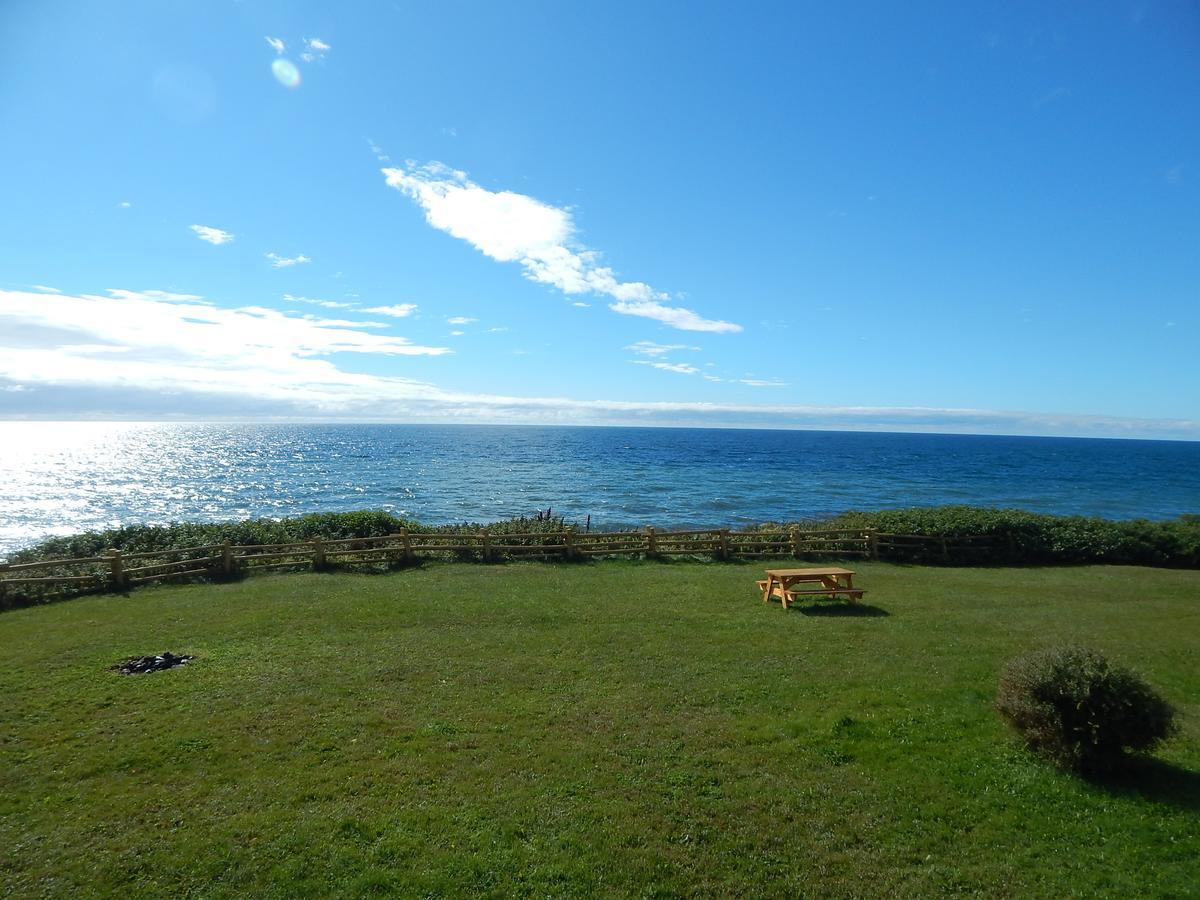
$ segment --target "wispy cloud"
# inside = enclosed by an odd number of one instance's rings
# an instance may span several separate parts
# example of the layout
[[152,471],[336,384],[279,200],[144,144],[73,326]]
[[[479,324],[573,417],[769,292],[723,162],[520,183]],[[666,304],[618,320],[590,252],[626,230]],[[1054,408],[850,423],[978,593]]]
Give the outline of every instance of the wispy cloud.
[[119,208],[127,209],[132,207],[133,203],[130,201],[121,201],[117,204]]
[[684,363],[675,363],[664,361],[636,360],[629,361],[636,364],[649,366],[659,370],[671,372],[679,374],[693,375],[700,374],[700,369],[692,365]]
[[699,351],[699,347],[680,344],[661,344],[644,339],[624,348],[643,356],[656,358],[664,356],[671,352],[680,350]]
[[19,291],[0,292],[0,417],[74,414],[126,418],[160,414],[194,418],[238,416],[362,420],[510,422],[560,424],[641,424],[879,430],[1200,438],[1200,421],[1129,418],[944,408],[828,407],[775,404],[727,404],[691,401],[582,399],[558,396],[526,397],[447,390],[409,378],[342,371],[329,356],[344,352],[397,356],[448,354],[448,348],[426,347],[318,319],[304,319],[257,307],[227,309],[212,303],[163,298],[195,295],[129,290],[100,295],[58,296]]
[[320,408],[339,394],[344,402],[352,402],[355,387],[380,384],[381,379],[344,372],[324,357],[344,353],[367,354],[384,357],[439,356],[450,352],[449,348],[419,345],[405,338],[371,333],[365,329],[381,325],[312,316],[297,316],[262,307],[225,308],[187,294],[120,289],[101,295],[46,295],[29,292],[0,291],[0,379],[19,384],[172,393],[250,396],[303,403],[303,391],[314,390],[313,401]]
[[383,162],[390,162],[390,158],[374,140],[368,137],[366,140],[371,151],[378,161]]
[[[317,299],[310,298],[302,296],[296,296],[286,293],[282,295],[284,300],[289,302],[302,303],[332,309],[350,309],[355,308],[358,304],[347,302]],[[376,309],[367,311],[371,312],[378,312],[381,310]]]
[[208,303],[200,295],[154,290],[133,291],[125,289],[108,289],[107,293],[114,299],[124,301],[143,301],[189,303]]
[[713,332],[742,331],[738,324],[704,318],[692,310],[669,304],[670,296],[642,282],[620,282],[613,269],[600,263],[600,252],[585,247],[576,238],[577,230],[570,212],[544,203],[532,197],[509,191],[490,191],[469,180],[466,174],[436,162],[422,165],[409,162],[403,167],[382,168],[387,185],[399,190],[423,208],[428,224],[468,243],[496,261],[520,263],[528,279],[552,286],[570,295],[592,293],[612,298],[609,308],[618,313],[648,318],[678,329]]
[[220,245],[228,243],[234,240],[234,235],[231,233],[218,228],[202,225],[194,224],[188,227],[202,240],[214,245]]
[[448,324],[455,325],[464,325],[474,323],[478,319],[464,316],[455,316],[447,319]]
[[365,312],[374,313],[397,318],[404,318],[412,315],[418,307],[418,304],[409,303],[392,305],[372,307],[364,310]]
[[754,387],[787,387],[787,383],[776,380],[770,380],[747,378],[745,379],[736,379],[735,382],[741,384]]
[[590,308],[591,304],[581,301],[573,301],[572,306],[579,308]]
[[46,285],[36,284],[30,286],[33,290],[44,293],[57,294],[63,293],[60,289]]
[[305,38],[303,42],[305,50],[301,52],[300,57],[304,62],[312,62],[318,59],[322,59],[329,50],[332,49],[330,45],[318,38],[309,39]]
[[285,52],[286,48],[284,41],[282,39],[268,36],[264,37],[268,44],[274,49],[276,53],[281,55]]
[[271,266],[275,268],[285,268],[300,264],[305,264],[311,262],[311,259],[303,255],[299,255],[291,258],[281,256],[272,252],[269,252],[264,255],[270,262]]

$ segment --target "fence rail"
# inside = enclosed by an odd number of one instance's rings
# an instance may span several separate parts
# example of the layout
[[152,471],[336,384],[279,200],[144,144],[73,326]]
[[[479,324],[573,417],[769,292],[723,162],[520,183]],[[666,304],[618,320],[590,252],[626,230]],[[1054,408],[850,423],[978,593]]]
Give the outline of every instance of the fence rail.
[[385,536],[309,540],[275,544],[236,545],[222,544],[129,553],[113,549],[99,556],[0,565],[0,609],[19,598],[34,602],[72,594],[109,590],[122,591],[139,584],[176,579],[222,579],[262,569],[339,569],[358,565],[385,566],[411,564],[427,558],[490,562],[524,558],[578,559],[602,557],[636,556],[650,559],[677,556],[730,558],[856,558],[930,562],[985,555],[996,547],[988,536],[954,537],[888,534],[871,530],[804,530],[799,528],[738,532],[727,529],[664,531],[649,526],[637,531],[586,533],[569,530],[525,533],[453,532],[403,532]]

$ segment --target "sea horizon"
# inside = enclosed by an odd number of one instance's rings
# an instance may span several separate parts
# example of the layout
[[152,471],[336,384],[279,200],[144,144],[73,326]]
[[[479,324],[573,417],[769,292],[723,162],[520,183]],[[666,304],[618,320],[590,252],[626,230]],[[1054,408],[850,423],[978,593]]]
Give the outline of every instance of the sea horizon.
[[0,428],[9,425],[219,425],[242,426],[391,426],[485,428],[612,429],[634,428],[652,430],[743,431],[897,435],[921,435],[955,437],[1061,439],[1086,441],[1171,443],[1200,444],[1200,437],[1172,437],[1082,434],[1069,433],[1057,434],[1039,432],[954,430],[943,427],[899,429],[890,424],[877,427],[859,425],[843,427],[831,426],[818,427],[781,423],[776,425],[766,424],[679,423],[535,422],[498,420],[468,422],[438,419],[417,419],[403,420],[362,418],[354,419],[290,417],[286,418],[248,418],[226,417],[204,418],[82,418],[64,419],[0,418]]
[[959,504],[1116,519],[1169,519],[1200,511],[1200,443],[1182,440],[795,429],[692,428],[676,426],[243,422],[145,422],[96,420],[56,422],[0,422],[0,434],[19,425],[21,438],[4,440],[0,458],[0,553],[13,551],[47,537],[139,524],[225,521],[377,508],[430,525],[504,520],[546,511],[603,530],[637,527],[745,527],[768,522],[820,520],[848,511]]

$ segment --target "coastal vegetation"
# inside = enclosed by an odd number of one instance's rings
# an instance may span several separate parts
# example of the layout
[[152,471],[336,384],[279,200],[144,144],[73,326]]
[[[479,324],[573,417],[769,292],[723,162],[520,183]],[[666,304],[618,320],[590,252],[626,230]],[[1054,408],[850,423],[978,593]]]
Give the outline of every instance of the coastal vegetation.
[[[379,576],[293,573],[223,583],[160,586],[0,614],[0,893],[7,897],[86,896],[546,895],[937,896],[1187,896],[1195,889],[1200,855],[1200,671],[1193,665],[1200,571],[1133,567],[930,567],[855,560],[856,582],[869,589],[863,606],[807,602],[787,611],[762,603],[754,583],[764,564],[620,561],[582,563],[426,564]],[[1138,672],[1179,710],[1182,730],[1155,753],[1104,777],[1078,778],[1030,754],[994,709],[1006,660],[1063,642],[1085,645]],[[124,677],[109,668],[128,658],[167,651],[196,658],[170,671]]]
[[470,523],[429,526],[376,510],[223,523],[179,523],[162,526],[134,525],[112,530],[50,539],[18,552],[0,566],[0,610],[109,590],[121,591],[153,581],[230,580],[267,568],[387,572],[426,560],[496,562],[535,558],[578,562],[603,556],[684,557],[725,561],[788,556],[796,559],[853,558],[958,566],[1102,563],[1200,568],[1200,516],[1190,515],[1164,522],[1043,515],[1014,510],[952,506],[846,514],[832,519],[799,523],[768,523],[742,530],[719,529],[667,532],[649,527],[620,532],[592,532],[546,513],[488,524]]
[[1065,646],[1041,649],[1009,661],[1001,676],[996,708],[1033,749],[1065,769],[1091,774],[1105,773],[1124,763],[1128,752],[1150,751],[1176,732],[1178,726],[1176,710],[1135,673],[1087,647]]
[[[946,557],[940,551],[907,553],[925,562],[959,564],[1058,564],[1099,563],[1200,568],[1200,513],[1165,521],[1121,520],[1033,513],[1021,510],[957,506],[943,506],[849,513],[828,519],[766,524],[746,529],[742,533],[777,533],[796,526],[807,530],[874,530],[885,533],[943,538],[990,538],[985,559],[976,551],[962,549]],[[380,537],[406,531],[428,534],[471,534],[486,531],[495,536],[569,531],[580,534],[584,527],[550,515],[516,518],[490,523],[461,523],[430,526],[377,509],[273,519],[258,518],[234,522],[125,526],[120,528],[46,539],[10,555],[9,563],[33,562],[46,559],[95,556],[111,548],[131,552],[177,549],[228,542],[234,545],[260,545],[298,541]]]
[[[946,506],[847,513],[827,521],[828,528],[873,528],[883,532],[952,538],[983,537],[993,538],[985,559],[965,553],[957,559],[966,564],[1074,564],[1093,563],[1200,568],[1200,514],[1187,514],[1166,522],[1142,519],[1116,520],[1093,517],[1042,514],[1020,510],[953,505]],[[926,554],[925,562],[939,562],[933,554]]]

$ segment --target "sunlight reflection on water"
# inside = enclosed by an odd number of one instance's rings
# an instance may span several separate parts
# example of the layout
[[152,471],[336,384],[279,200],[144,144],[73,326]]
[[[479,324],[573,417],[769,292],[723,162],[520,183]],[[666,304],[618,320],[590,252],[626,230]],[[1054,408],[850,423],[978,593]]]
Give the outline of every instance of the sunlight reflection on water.
[[0,423],[0,553],[47,536],[140,523],[270,517],[365,508],[384,509],[432,524],[530,515],[547,506],[579,522],[591,514],[593,527],[738,525],[827,515],[853,508],[866,509],[956,502],[1104,516],[1165,518],[1200,510],[1200,443],[825,432],[493,426],[277,425],[122,423]]

